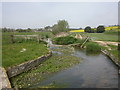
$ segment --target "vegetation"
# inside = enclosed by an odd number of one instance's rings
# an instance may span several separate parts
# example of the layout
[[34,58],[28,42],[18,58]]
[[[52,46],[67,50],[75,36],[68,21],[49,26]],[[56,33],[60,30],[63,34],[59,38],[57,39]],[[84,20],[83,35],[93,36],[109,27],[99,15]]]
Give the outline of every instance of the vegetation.
[[3,42],[2,45],[2,66],[6,68],[12,66],[22,63],[26,61],[35,59],[39,57],[40,56],[44,55],[48,53],[47,47],[46,47],[44,42],[42,41],[39,43],[33,40],[30,40],[26,41],[22,39],[17,40],[19,39],[17,39],[15,43],[11,44],[13,43],[10,43],[11,37],[10,39],[10,34],[14,34],[9,32],[10,33],[5,32],[7,33],[3,33],[2,42]]
[[86,45],[86,51],[92,53],[96,53],[101,51],[101,47],[96,43],[92,42],[88,42]]
[[67,36],[63,37],[58,37],[53,39],[55,40],[53,40],[55,44],[64,45],[72,44],[76,42],[78,40],[75,38],[70,36]]
[[96,30],[97,33],[101,33],[105,32],[105,27],[103,26],[98,26]]
[[84,40],[77,39],[71,36],[65,36],[63,37],[58,37],[53,39],[53,41],[55,44],[62,45],[66,45],[71,44],[78,43],[82,44]]
[[57,72],[61,70],[65,69],[74,65],[80,63],[81,59],[70,54],[71,53],[73,53],[73,49],[67,46],[62,47],[58,47],[58,46],[52,50],[55,52],[59,52],[62,54],[54,53],[53,52],[53,56],[49,58],[49,59],[45,61],[37,67],[32,70],[29,71],[21,74],[12,78],[11,79],[12,85],[13,87],[24,88],[32,86],[35,84],[35,85],[39,83],[49,76],[54,72]]
[[67,21],[64,20],[60,20],[57,22],[58,23],[53,25],[52,30],[53,34],[56,34],[61,32],[65,32],[69,30],[69,26]]
[[84,32],[84,30],[82,29],[78,29],[80,30],[72,30],[69,32]]
[[8,67],[22,63],[26,61],[35,59],[42,55],[44,55],[48,53],[47,47],[45,46],[43,45],[45,44],[40,44],[32,42],[28,42],[24,43],[16,43],[7,45],[3,45],[2,50],[2,59],[3,57],[2,63],[3,67]]
[[93,29],[89,26],[87,26],[84,30],[85,32],[90,33],[94,33],[95,32],[94,29]]
[[118,41],[119,39],[118,40],[118,35],[117,34],[113,34],[99,33],[82,33],[80,34],[84,37],[88,37],[87,36],[91,37],[92,40],[96,40],[107,41]]
[[113,55],[114,55],[114,56],[118,61],[119,63],[120,61],[120,51],[118,50],[118,46],[111,45],[107,45],[111,48],[111,50],[107,50]]

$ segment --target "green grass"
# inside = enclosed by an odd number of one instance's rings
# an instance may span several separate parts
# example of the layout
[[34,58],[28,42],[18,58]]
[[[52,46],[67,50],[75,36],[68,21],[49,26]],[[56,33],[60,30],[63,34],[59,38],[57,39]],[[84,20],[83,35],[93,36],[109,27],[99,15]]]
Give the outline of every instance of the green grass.
[[[83,33],[79,33],[78,31],[77,33],[70,33],[72,36],[75,36],[76,34],[81,34],[83,37],[87,37],[88,36],[91,37],[92,40],[101,40],[101,41],[119,41],[119,39],[118,39],[118,33],[120,33],[119,29],[115,29],[115,30],[109,30],[109,31],[106,31],[104,33],[85,33],[83,32]],[[118,31],[119,31],[119,32]]]
[[107,41],[118,41],[118,35],[109,34],[101,33],[87,33],[83,35],[91,37],[92,40],[96,40]]
[[10,42],[10,35],[38,35],[42,38],[46,38],[49,37],[47,38],[51,37],[52,39],[53,35],[51,32],[5,32],[3,33],[2,34],[2,44],[9,44]]
[[120,63],[120,51],[118,51],[118,46],[111,45],[107,45],[113,50],[108,50],[113,56],[114,54],[114,56]]
[[[39,43],[35,41],[26,41],[16,42],[12,44],[10,41],[11,40],[10,35],[14,33],[12,32],[5,32],[7,33],[2,33],[2,66],[6,68],[9,67],[20,64],[29,60],[32,60],[38,58],[40,56],[44,55],[48,53],[47,47],[42,43]],[[22,52],[20,52],[24,49],[26,49],[26,51]],[[30,33],[23,33],[29,35],[30,35],[31,31]],[[22,34],[20,33],[15,33],[18,34]]]
[[[53,73],[57,72],[72,66],[76,64],[80,63],[81,59],[77,57],[71,55],[70,52],[74,52],[71,50],[73,50],[72,48],[68,48],[68,46],[60,48],[59,47],[59,51],[58,49],[54,49],[54,51],[58,51],[63,53],[60,55],[54,53],[52,57],[51,57],[40,65],[34,69],[29,71],[25,73],[23,73],[17,76],[12,78],[11,80],[13,88],[14,87],[25,88],[31,86],[35,84],[37,84],[44,80],[45,78],[49,78]],[[70,51],[67,53],[65,52]],[[63,49],[62,52],[61,49]],[[65,49],[67,50],[63,51]]]
[[53,42],[56,44],[61,45],[63,45],[76,44],[78,43],[81,44],[84,42],[84,39],[80,40],[82,39],[77,39],[70,35],[69,36],[65,36],[61,37],[53,38]]
[[101,50],[100,44],[99,46],[97,43],[91,42],[87,42],[86,47],[86,52],[91,53],[99,53]]
[[49,78],[49,74],[50,76],[53,72],[57,72],[64,69],[69,67],[79,62],[76,57],[68,56],[52,56],[52,57],[44,62],[39,66],[36,68],[25,73],[23,73],[17,76],[12,78],[11,80],[13,88],[14,87],[25,88],[35,84],[39,83],[46,78],[47,75]]
[[[40,56],[43,55],[44,55],[48,52],[47,48],[44,44],[40,44],[32,42],[28,42],[24,43],[16,43],[7,45],[3,45],[2,48],[2,63],[3,67],[6,67],[4,68],[16,65],[24,62],[30,60],[35,59]],[[27,51],[21,52],[20,52],[24,47],[26,50]]]

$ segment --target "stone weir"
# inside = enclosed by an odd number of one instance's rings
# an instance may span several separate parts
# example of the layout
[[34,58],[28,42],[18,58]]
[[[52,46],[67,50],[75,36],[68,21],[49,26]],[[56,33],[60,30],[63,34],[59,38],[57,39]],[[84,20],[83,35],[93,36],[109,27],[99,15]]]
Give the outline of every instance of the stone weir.
[[23,63],[16,66],[10,67],[6,69],[8,70],[6,70],[9,78],[13,77],[17,75],[27,71],[37,66],[43,61],[47,59],[51,56],[52,56],[52,52],[50,50],[47,55],[43,55],[43,56],[36,58],[38,59],[28,61]]

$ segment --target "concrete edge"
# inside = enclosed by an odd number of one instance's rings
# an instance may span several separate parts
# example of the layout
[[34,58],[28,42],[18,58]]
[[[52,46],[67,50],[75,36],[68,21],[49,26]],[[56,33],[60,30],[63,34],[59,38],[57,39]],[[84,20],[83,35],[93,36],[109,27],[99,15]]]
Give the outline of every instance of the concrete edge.
[[120,76],[120,66],[117,61],[118,61],[111,53],[106,50],[101,50],[102,53],[108,56],[111,60],[118,68],[118,73]]
[[8,77],[5,69],[1,67],[0,68],[0,79],[1,77],[0,81],[1,83],[0,90],[2,89],[6,89],[11,88],[11,85]]

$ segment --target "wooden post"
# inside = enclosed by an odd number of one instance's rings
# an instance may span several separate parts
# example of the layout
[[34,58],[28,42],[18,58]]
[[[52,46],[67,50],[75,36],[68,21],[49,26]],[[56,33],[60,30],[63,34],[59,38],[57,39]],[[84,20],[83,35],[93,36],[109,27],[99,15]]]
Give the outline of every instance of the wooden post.
[[11,43],[14,43],[14,35],[10,35],[11,41]]
[[86,39],[81,46],[82,49],[85,43],[86,43],[89,38],[88,35]]
[[38,42],[39,44],[40,42],[40,35],[37,36]]
[[120,43],[118,43],[118,49],[120,52]]

